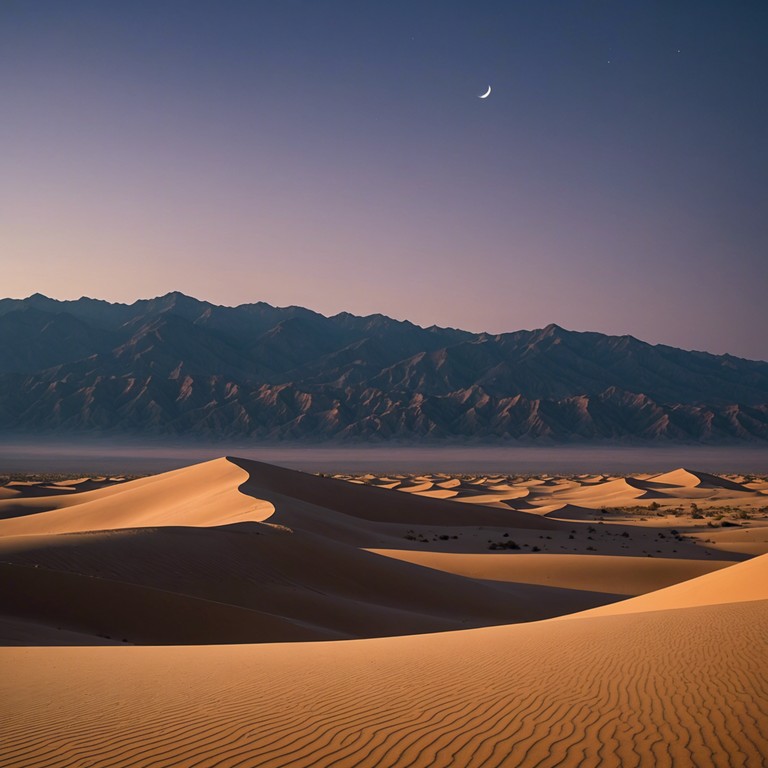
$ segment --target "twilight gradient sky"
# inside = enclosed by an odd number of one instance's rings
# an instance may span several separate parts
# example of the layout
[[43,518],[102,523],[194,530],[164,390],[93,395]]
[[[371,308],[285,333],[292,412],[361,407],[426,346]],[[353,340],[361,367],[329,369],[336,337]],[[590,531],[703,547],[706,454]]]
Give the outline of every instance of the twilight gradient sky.
[[[0,295],[21,297],[38,291],[60,299],[85,295],[128,302],[177,290],[224,305],[263,300],[277,305],[298,304],[329,314],[344,310],[496,332],[556,323],[572,329],[632,334],[648,341],[768,360],[768,1],[698,0],[487,1],[182,0],[4,0],[0,5]],[[494,91],[486,101],[476,97],[490,84]]]

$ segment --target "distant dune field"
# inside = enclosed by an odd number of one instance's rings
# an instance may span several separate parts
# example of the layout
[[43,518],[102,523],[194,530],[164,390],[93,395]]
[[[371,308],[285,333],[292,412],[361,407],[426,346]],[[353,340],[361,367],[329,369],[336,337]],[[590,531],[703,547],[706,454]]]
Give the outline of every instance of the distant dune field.
[[42,766],[761,766],[768,751],[768,481],[762,476],[713,475],[683,468],[643,475],[360,474],[320,477],[244,459],[224,458],[129,482],[120,476],[15,480],[0,488],[0,667],[0,766]]

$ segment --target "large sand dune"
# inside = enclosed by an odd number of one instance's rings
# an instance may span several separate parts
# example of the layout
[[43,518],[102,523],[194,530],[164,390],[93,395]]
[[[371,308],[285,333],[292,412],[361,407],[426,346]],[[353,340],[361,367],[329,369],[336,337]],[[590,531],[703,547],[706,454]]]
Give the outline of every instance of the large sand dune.
[[[768,750],[768,555],[754,557],[767,537],[754,497],[762,492],[732,480],[682,470],[659,477],[630,478],[392,477],[323,478],[238,459],[222,459],[155,477],[123,483],[89,484],[58,494],[13,493],[0,500],[0,636],[8,647],[0,648],[0,764],[4,766],[613,766],[762,765]],[[679,510],[605,513],[620,500],[679,504],[686,490],[714,492],[710,504],[744,500],[750,515],[722,531]],[[558,520],[541,515],[558,504],[606,519]],[[456,493],[454,498],[430,498],[436,490]]]
[[[0,536],[43,533],[48,534],[156,526],[216,526],[245,521],[266,519],[275,511],[269,502],[240,493],[237,488],[248,480],[248,473],[225,459],[220,459],[155,476],[76,494],[58,495],[41,500],[33,497],[8,500],[0,503],[0,516],[7,518],[0,521]],[[36,514],[23,514],[28,510]]]
[[173,648],[82,648],[2,650],[5,669],[0,694],[9,707],[0,725],[1,752],[5,766],[112,765],[289,766],[495,766],[760,765],[767,752],[768,683],[765,661],[768,602],[740,603],[423,636],[318,644]]

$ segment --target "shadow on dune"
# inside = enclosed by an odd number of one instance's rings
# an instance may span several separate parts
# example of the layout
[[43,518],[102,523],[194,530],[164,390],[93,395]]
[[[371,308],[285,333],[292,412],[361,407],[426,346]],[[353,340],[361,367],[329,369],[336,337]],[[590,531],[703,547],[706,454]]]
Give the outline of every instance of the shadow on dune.
[[65,535],[58,541],[37,542],[34,536],[1,553],[0,576],[14,587],[0,592],[0,613],[86,634],[138,644],[183,644],[288,642],[416,634],[537,620],[613,602],[621,596],[525,584],[493,582],[463,577],[378,555],[311,534],[288,532],[257,523],[215,528],[162,528]]
[[248,473],[248,479],[238,486],[241,493],[274,505],[275,511],[263,520],[206,527],[179,525],[8,537],[0,542],[0,571],[15,587],[0,594],[0,609],[8,615],[96,636],[141,644],[166,644],[284,642],[405,635],[537,620],[615,601],[619,596],[528,584],[485,581],[447,573],[366,551],[363,547],[401,543],[408,526],[526,528],[536,531],[556,529],[559,524],[527,513],[420,498],[238,459],[228,460]]
[[48,498],[43,496],[39,502],[32,502],[32,498],[23,503],[14,504],[6,501],[0,512],[0,520],[11,519],[48,511],[55,508],[44,499]]
[[229,461],[248,473],[249,478],[239,486],[240,492],[274,504],[275,510],[269,522],[329,533],[330,528],[351,531],[363,536],[366,531],[378,538],[386,529],[380,526],[482,527],[548,531],[562,530],[563,523],[513,509],[502,509],[468,503],[459,504],[448,499],[430,498],[364,485],[353,484],[343,480],[312,475],[267,464],[227,456]]

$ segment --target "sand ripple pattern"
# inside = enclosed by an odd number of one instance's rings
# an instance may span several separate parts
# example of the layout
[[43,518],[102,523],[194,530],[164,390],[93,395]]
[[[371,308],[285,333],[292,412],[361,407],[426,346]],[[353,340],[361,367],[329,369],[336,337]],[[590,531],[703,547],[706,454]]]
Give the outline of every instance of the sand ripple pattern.
[[250,646],[79,648],[22,648],[1,650],[0,762],[3,766],[48,767],[187,766],[193,768],[405,766],[539,766],[621,766],[763,766],[768,752],[768,600],[684,609],[493,628],[437,635],[340,642]]

